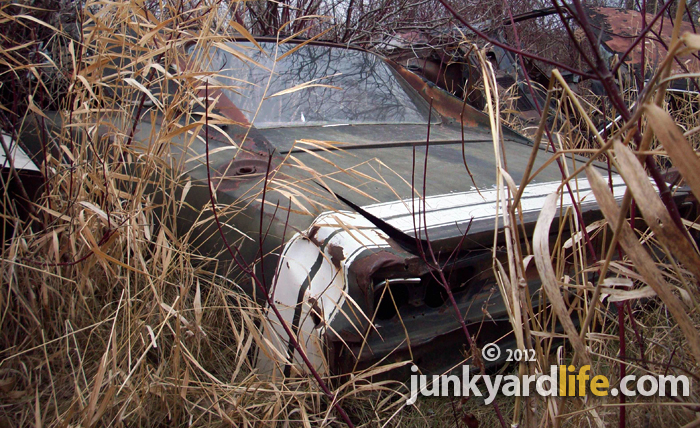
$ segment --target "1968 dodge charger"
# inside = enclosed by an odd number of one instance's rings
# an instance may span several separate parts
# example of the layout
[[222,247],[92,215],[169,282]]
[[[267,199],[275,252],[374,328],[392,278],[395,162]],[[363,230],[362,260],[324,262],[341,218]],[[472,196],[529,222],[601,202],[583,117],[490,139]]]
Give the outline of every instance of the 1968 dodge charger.
[[[156,138],[168,148],[163,156],[182,185],[175,198],[187,187],[187,203],[172,228],[189,237],[199,250],[218,259],[214,269],[236,281],[242,289],[262,303],[266,300],[239,268],[259,260],[254,267],[287,324],[319,372],[338,374],[369,367],[381,360],[388,362],[411,359],[426,373],[443,371],[463,359],[466,340],[442,285],[433,278],[424,252],[427,242],[443,268],[467,327],[479,329],[478,341],[485,344],[507,335],[511,328],[493,273],[493,247],[503,244],[502,232],[494,241],[494,227],[498,213],[494,143],[488,117],[390,61],[362,50],[319,42],[278,44],[261,38],[259,48],[249,42],[221,43],[206,51],[191,46],[190,57],[203,56],[218,76],[199,88],[214,108],[197,138],[168,134],[163,116],[147,113],[139,120],[133,140],[135,150]],[[271,310],[263,327],[269,346],[257,348],[256,363],[261,372],[306,370],[275,314]],[[530,233],[544,199],[560,185],[561,173],[554,163],[538,174],[522,197],[523,228]],[[517,133],[504,128],[502,156],[513,179],[519,184],[532,149],[532,143]],[[584,179],[577,182],[584,220],[601,216]],[[212,215],[208,181],[212,184],[226,241],[237,250],[238,263],[233,263]],[[613,176],[614,195],[620,196],[625,188],[621,178]],[[37,140],[27,136],[24,143],[37,151]],[[539,286],[536,275],[528,279],[533,290]],[[548,156],[540,155],[534,168],[539,168]],[[262,188],[267,181],[264,208]],[[565,193],[563,205],[572,204]]]

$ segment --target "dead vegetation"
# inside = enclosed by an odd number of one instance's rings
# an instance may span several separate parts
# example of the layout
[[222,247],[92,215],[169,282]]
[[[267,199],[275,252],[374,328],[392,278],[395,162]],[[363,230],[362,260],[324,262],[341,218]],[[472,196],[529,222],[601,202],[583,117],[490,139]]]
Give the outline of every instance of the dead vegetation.
[[[25,29],[50,29],[61,63],[34,44],[13,49],[3,45],[3,75],[31,82],[18,99],[2,99],[2,130],[19,136],[25,129],[55,119],[48,110],[60,109],[62,133],[45,136],[45,160],[39,167],[47,182],[26,217],[5,191],[0,299],[0,424],[8,426],[182,425],[289,426],[341,426],[342,409],[356,426],[497,426],[494,409],[477,400],[425,399],[412,409],[404,406],[408,388],[394,381],[373,382],[369,371],[349,379],[301,377],[270,380],[256,375],[248,355],[265,340],[259,331],[264,309],[237,290],[246,277],[214,274],[216,259],[193,248],[194,237],[176,235],[171,228],[184,204],[173,189],[187,186],[169,172],[168,154],[173,134],[195,139],[207,118],[192,113],[190,106],[207,104],[200,92],[206,80],[217,77],[202,62],[183,69],[183,46],[193,42],[204,48],[229,37],[252,37],[239,25],[229,24],[220,3],[184,9],[184,4],[165,3],[150,11],[138,2],[87,2],[79,11],[79,37],[38,18],[19,3],[2,2],[3,24]],[[545,145],[553,162],[568,152],[609,160],[630,187],[621,207],[611,201],[605,180],[579,164],[576,171],[563,170],[561,190],[544,205],[533,240],[527,243],[518,227],[518,200],[538,171],[513,184],[499,152],[502,98],[495,91],[495,78],[482,51],[481,62],[500,174],[502,217],[497,220],[496,231],[509,224],[507,266],[493,259],[498,285],[511,310],[511,321],[520,349],[537,349],[537,362],[502,369],[523,375],[545,372],[551,364],[590,363],[594,373],[607,375],[613,385],[622,374],[686,374],[693,377],[692,396],[675,400],[637,397],[622,403],[609,398],[500,398],[497,402],[506,422],[518,426],[697,426],[700,357],[698,275],[697,224],[692,217],[677,228],[665,202],[657,196],[639,159],[653,155],[657,165],[673,164],[696,197],[700,195],[697,94],[665,95],[669,70],[661,66],[641,96],[624,97],[631,115],[600,134],[591,118],[614,120],[618,113],[597,109],[598,101],[573,93],[554,72],[543,119],[532,133],[536,146]],[[560,238],[551,246],[546,238],[562,194],[578,199],[577,180],[588,176],[606,219],[583,227],[574,208],[559,214]],[[144,109],[157,109],[169,125],[145,141],[134,141],[134,133]],[[698,36],[685,34],[674,39],[668,58],[700,49]],[[519,285],[535,265],[543,284],[541,292],[531,296]],[[67,88],[52,100],[47,98],[58,78]],[[547,130],[547,108],[559,127]],[[153,187],[172,197],[153,200]],[[5,190],[16,176],[3,174]],[[213,221],[208,213],[202,213],[202,221]],[[335,401],[321,390],[328,386]],[[564,226],[577,233],[564,234]]]

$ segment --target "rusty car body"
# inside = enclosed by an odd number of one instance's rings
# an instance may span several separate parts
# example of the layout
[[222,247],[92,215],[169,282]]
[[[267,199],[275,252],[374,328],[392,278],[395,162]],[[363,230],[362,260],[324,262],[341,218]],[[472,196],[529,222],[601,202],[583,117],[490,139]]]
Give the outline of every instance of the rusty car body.
[[[483,110],[485,106],[481,67],[476,54],[477,38],[466,28],[451,31],[413,31],[396,34],[386,42],[380,48],[389,58],[459,98],[465,99],[473,107]],[[535,101],[526,86],[525,72],[521,69],[516,56],[510,52],[496,45],[490,45],[486,53],[487,59],[492,65],[495,75],[499,93],[511,93],[515,101],[514,110],[520,118],[528,122],[536,122],[539,118],[535,103],[544,104],[545,97],[544,90],[547,86],[549,78],[546,73],[530,60],[525,60],[527,74],[535,85]],[[483,29],[494,39],[505,43],[503,28],[493,28],[489,26]],[[469,39],[473,40],[472,45],[464,42]],[[519,20],[520,15],[513,18]]]
[[[623,63],[633,72],[640,73],[642,69],[642,61],[644,61],[645,78],[658,69],[668,53],[668,48],[672,39],[673,21],[666,16],[662,16],[654,22],[655,15],[648,13],[643,15],[639,12],[631,10],[601,7],[587,7],[586,12],[588,20],[601,35],[601,44],[604,49],[602,52],[607,55],[610,60],[616,54],[620,59],[630,49]],[[680,56],[672,66],[673,73],[681,73],[698,72],[700,63],[691,55]],[[632,44],[645,26],[654,23],[646,37],[644,46],[638,44],[630,50]],[[693,22],[687,21],[680,24],[680,33],[697,33]]]
[[[392,35],[379,49],[387,56],[442,88],[466,100],[477,109],[484,109],[484,98],[478,87],[482,75],[472,47],[464,40],[480,41],[466,27],[455,30],[408,31]],[[587,6],[583,9],[587,19],[596,33],[600,35],[601,53],[611,66],[622,59],[623,66],[615,78],[620,80],[621,87],[632,88],[651,78],[667,55],[672,38],[673,20],[663,15],[654,21],[653,14],[618,8]],[[489,46],[487,54],[495,72],[499,93],[510,92],[515,102],[512,108],[517,116],[526,122],[535,123],[540,118],[535,103],[544,106],[545,90],[549,82],[549,75],[534,62],[524,59],[525,70],[521,68],[515,55],[497,46]],[[601,82],[596,79],[590,79],[580,88],[582,77],[565,71],[563,77],[577,94],[590,88],[591,93],[600,97],[606,95]],[[700,62],[697,56],[687,54],[677,58],[672,64],[674,74],[695,74],[700,68]],[[700,88],[692,78],[673,78],[669,83],[668,93],[696,95]],[[506,28],[512,24],[509,18],[499,22],[488,22],[477,26],[495,40],[506,42]],[[522,22],[559,13],[556,7],[550,7],[512,16],[513,23]],[[697,33],[695,23],[685,20],[680,26],[681,33]],[[631,50],[632,45],[641,32],[653,22],[644,40],[644,50],[640,42]],[[533,84],[534,99],[527,88],[525,72]],[[576,37],[583,38],[581,28],[574,27]],[[562,12],[566,18],[571,18],[569,10],[565,8]]]
[[[447,303],[443,286],[434,279],[423,249],[426,242],[447,276],[461,314],[480,344],[500,340],[506,343],[511,329],[507,312],[494,278],[493,255],[502,256],[503,235],[498,226],[499,207],[494,146],[499,144],[511,178],[520,183],[533,148],[530,141],[508,128],[495,140],[487,116],[390,60],[360,49],[319,42],[292,41],[281,44],[269,39],[258,39],[259,48],[248,41],[225,43],[206,51],[191,47],[190,56],[205,55],[208,66],[219,74],[201,89],[214,108],[198,138],[186,138],[183,132],[162,142],[170,146],[167,158],[181,187],[166,197],[186,200],[172,229],[191,238],[193,247],[213,261],[203,268],[217,271],[264,305],[265,298],[238,266],[256,261],[255,272],[318,372],[341,374],[386,362],[413,360],[425,374],[443,372],[464,359],[465,340],[459,321]],[[267,345],[256,348],[255,358],[260,372],[292,374],[306,370],[300,356],[271,310],[263,327]],[[560,187],[561,174],[556,165],[544,166],[545,156],[538,156],[534,168],[544,167],[522,196],[522,229],[531,232],[545,197]],[[165,119],[152,112],[141,117],[133,137],[134,150],[166,126]],[[581,207],[585,221],[601,216],[591,195]],[[210,188],[215,194],[223,236],[211,216]],[[22,142],[37,154],[39,132],[27,133]],[[614,175],[610,182],[616,196],[621,196],[626,186]],[[590,193],[586,180],[577,181],[579,195]],[[238,261],[225,249],[227,242],[236,247]],[[535,274],[528,282],[533,291],[540,286]],[[391,376],[406,376],[406,365]],[[573,203],[563,195],[564,207]]]

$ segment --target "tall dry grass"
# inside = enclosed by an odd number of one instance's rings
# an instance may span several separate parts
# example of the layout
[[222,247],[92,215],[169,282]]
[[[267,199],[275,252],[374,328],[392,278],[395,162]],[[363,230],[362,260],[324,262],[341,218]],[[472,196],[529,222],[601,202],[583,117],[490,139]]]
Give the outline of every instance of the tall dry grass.
[[[77,12],[80,26],[77,37],[18,3],[2,3],[5,27],[51,29],[54,52],[41,52],[46,45],[29,39],[26,46],[3,47],[3,70],[31,86],[18,103],[3,105],[4,131],[16,136],[28,134],[31,129],[58,129],[49,135],[38,132],[45,158],[39,166],[47,181],[27,218],[20,218],[5,190],[4,214],[10,237],[3,242],[0,299],[0,420],[3,426],[161,426],[165,425],[308,426],[337,425],[339,417],[312,377],[271,381],[253,372],[249,355],[263,340],[259,328],[264,310],[240,291],[236,281],[251,279],[217,274],[215,257],[200,255],[194,237],[175,233],[177,215],[185,209],[181,194],[187,185],[168,154],[175,152],[170,135],[185,134],[187,140],[196,138],[206,119],[192,108],[206,106],[201,91],[206,81],[216,81],[215,71],[208,70],[205,57],[192,61],[184,56],[184,46],[194,43],[204,51],[215,42],[249,35],[242,27],[230,24],[230,12],[237,4],[173,2],[148,3],[87,1]],[[357,423],[382,420],[396,410],[395,389],[360,379],[338,385],[334,379],[326,379]],[[163,125],[144,140],[133,141],[144,115],[154,118],[158,113],[164,118]],[[64,83],[64,92],[53,90],[50,83]],[[200,221],[212,221],[208,212],[201,214]]]
[[[606,98],[574,92],[555,69],[550,85],[542,119],[537,128],[529,128],[512,113],[512,100],[491,90],[488,114],[503,120],[533,136],[536,146],[547,147],[548,154],[533,152],[533,156],[545,156],[553,162],[565,155],[582,155],[572,171],[562,162],[562,185],[542,209],[532,241],[527,243],[518,227],[507,229],[511,234],[508,250],[508,270],[496,262],[502,294],[510,297],[512,324],[521,349],[538,349],[537,364],[522,364],[516,369],[519,374],[545,373],[550,364],[591,364],[591,372],[606,375],[616,387],[623,375],[686,375],[692,379],[691,396],[680,398],[657,397],[597,398],[591,395],[581,399],[561,398],[515,400],[513,425],[535,426],[697,426],[700,352],[698,301],[700,258],[697,245],[698,209],[685,210],[682,227],[677,227],[668,204],[659,197],[644,167],[644,157],[653,156],[657,169],[675,168],[679,173],[667,176],[669,183],[679,176],[671,192],[682,191],[695,201],[700,191],[697,134],[697,93],[668,90],[672,79],[697,78],[697,73],[674,77],[670,71],[674,58],[698,52],[698,35],[685,34],[674,39],[664,62],[654,73],[643,92],[624,79],[618,81],[621,97],[633,115],[628,121],[621,120]],[[577,192],[579,179],[587,179],[593,186],[593,192],[605,218],[584,226],[574,209],[559,208],[561,198],[580,199],[583,195]],[[506,209],[500,225],[518,225],[519,197],[536,176],[527,174],[521,183],[506,183],[501,203]],[[621,203],[613,201],[607,179],[588,166],[594,160],[606,162],[625,179],[628,189]],[[533,262],[543,283],[540,296],[524,295],[518,285]],[[553,244],[548,237],[552,230],[558,238]],[[485,90],[496,87],[494,75]],[[508,180],[507,169],[503,168],[503,181]],[[487,76],[490,70],[487,64],[482,65]]]

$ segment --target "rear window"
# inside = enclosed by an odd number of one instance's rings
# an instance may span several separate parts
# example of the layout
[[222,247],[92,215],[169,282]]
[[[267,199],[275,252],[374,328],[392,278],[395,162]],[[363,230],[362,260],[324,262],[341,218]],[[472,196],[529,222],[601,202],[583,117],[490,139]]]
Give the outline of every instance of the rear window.
[[[230,99],[257,128],[269,128],[303,126],[323,126],[365,124],[428,124],[428,104],[379,57],[366,52],[336,47],[305,45],[285,57],[282,56],[299,45],[261,42],[264,53],[250,43],[227,43],[226,49],[213,47],[205,61],[210,61],[210,68],[219,73],[218,82],[228,87],[223,91]],[[433,114],[433,122],[439,121],[439,117]]]

